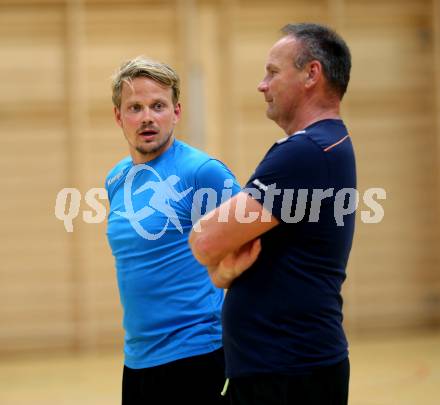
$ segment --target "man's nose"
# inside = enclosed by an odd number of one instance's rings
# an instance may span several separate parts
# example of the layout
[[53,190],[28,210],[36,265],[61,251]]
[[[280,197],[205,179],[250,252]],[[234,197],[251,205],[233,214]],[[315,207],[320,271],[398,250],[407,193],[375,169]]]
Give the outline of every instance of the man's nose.
[[267,91],[268,87],[267,83],[263,80],[264,81],[261,81],[257,87],[257,90],[261,92],[263,92]]
[[149,123],[153,122],[151,114],[151,112],[150,108],[146,107],[148,108],[144,108],[143,112],[142,121],[144,123]]

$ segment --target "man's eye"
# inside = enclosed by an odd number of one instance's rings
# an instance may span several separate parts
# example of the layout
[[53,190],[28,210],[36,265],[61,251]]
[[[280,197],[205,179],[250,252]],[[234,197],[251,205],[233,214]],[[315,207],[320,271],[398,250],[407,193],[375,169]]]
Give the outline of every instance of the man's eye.
[[130,106],[130,110],[133,112],[137,112],[141,111],[141,106],[137,104]]
[[159,110],[163,109],[163,104],[161,103],[158,103],[154,104],[154,109],[159,111]]

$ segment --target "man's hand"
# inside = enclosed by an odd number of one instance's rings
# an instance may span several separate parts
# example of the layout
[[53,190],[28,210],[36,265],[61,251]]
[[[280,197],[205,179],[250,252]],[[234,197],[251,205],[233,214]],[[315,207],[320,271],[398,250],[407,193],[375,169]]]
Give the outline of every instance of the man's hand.
[[260,237],[246,243],[238,249],[224,257],[222,261],[216,267],[208,267],[208,271],[212,280],[213,284],[220,288],[228,288],[234,279],[241,275],[246,270],[256,261],[261,250],[261,244]]

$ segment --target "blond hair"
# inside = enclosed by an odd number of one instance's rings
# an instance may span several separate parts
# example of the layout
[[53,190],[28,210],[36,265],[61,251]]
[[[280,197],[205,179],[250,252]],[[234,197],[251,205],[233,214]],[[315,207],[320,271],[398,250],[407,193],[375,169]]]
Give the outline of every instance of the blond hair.
[[180,93],[180,80],[176,72],[169,65],[142,56],[138,56],[123,63],[112,77],[112,100],[115,107],[120,108],[121,104],[121,95],[123,83],[125,82],[130,85],[132,80],[139,77],[145,77],[151,79],[172,89],[172,97],[174,105],[178,102]]

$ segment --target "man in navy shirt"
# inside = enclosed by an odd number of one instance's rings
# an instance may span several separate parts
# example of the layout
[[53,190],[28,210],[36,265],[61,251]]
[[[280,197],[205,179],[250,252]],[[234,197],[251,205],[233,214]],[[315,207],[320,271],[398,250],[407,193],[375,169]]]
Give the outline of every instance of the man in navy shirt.
[[[220,405],[227,400],[220,395],[224,382],[224,358],[221,339],[221,309],[224,297],[223,289],[214,287],[205,268],[195,260],[188,245],[188,238],[194,222],[210,205],[214,207],[240,190],[233,175],[222,163],[174,138],[174,128],[181,115],[179,99],[179,79],[175,71],[167,65],[140,56],[123,64],[113,78],[113,99],[116,122],[121,128],[128,143],[130,155],[118,163],[107,176],[106,183],[110,204],[107,235],[115,260],[120,297],[124,312],[123,325],[125,330],[122,405],[191,403]],[[212,196],[206,201],[206,192]]]
[[[348,347],[342,324],[342,307],[341,286],[346,276],[345,271],[353,238],[356,177],[354,154],[350,138],[339,112],[340,102],[348,86],[351,64],[350,52],[342,38],[329,28],[314,24],[289,24],[283,28],[284,35],[270,50],[266,65],[266,75],[258,87],[267,104],[267,116],[278,124],[287,136],[273,145],[250,178],[244,190],[200,220],[189,239],[196,258],[208,267],[211,278],[217,286],[229,288],[223,308],[223,338],[232,404],[267,405],[347,405],[349,374]],[[227,208],[229,213],[228,221],[218,221]]]

